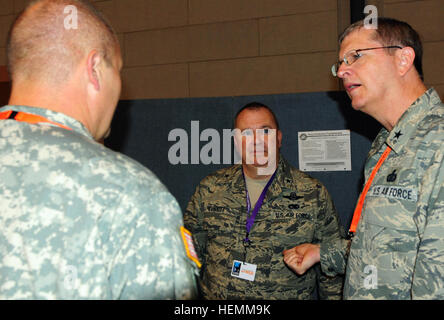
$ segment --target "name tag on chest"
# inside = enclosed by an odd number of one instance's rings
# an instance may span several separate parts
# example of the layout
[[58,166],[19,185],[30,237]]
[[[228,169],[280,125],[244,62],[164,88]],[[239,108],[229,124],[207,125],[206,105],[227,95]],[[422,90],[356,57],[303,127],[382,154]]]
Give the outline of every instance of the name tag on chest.
[[370,191],[368,194],[369,196],[380,197],[384,197],[393,199],[404,200],[413,202],[417,202],[417,192],[416,188],[410,187],[391,186],[383,185],[376,185],[371,187]]
[[236,260],[234,260],[231,272],[231,276],[238,278],[247,280],[252,281],[254,281],[257,267],[257,265],[253,264],[251,264]]

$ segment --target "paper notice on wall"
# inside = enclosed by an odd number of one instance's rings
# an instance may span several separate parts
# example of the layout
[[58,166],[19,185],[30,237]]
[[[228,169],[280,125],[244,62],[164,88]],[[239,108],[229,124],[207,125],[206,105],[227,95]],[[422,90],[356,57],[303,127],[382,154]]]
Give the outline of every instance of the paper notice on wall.
[[329,131],[314,131],[298,132],[298,139],[299,163],[299,169],[302,171],[351,171],[351,157],[350,130],[331,130]]

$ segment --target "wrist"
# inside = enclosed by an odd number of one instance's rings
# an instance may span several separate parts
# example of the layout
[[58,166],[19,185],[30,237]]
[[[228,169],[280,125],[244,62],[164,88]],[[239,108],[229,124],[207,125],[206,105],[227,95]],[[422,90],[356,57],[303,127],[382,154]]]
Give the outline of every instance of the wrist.
[[317,262],[320,262],[320,249],[321,245],[318,243],[319,244],[314,244],[315,249],[314,252],[314,256]]

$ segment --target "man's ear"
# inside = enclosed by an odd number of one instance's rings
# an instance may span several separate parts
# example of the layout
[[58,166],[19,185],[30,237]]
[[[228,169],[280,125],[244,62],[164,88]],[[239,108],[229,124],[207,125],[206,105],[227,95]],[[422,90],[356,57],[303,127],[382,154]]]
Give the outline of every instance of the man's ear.
[[234,146],[237,147],[238,145],[238,141],[237,141],[239,138],[240,134],[240,130],[237,128],[235,128],[234,131],[233,139],[234,143]]
[[92,50],[89,54],[87,58],[87,70],[88,78],[89,82],[93,85],[96,90],[99,91],[100,89],[100,81],[101,83],[100,72],[99,67],[102,59],[100,55],[96,50]]
[[405,47],[401,49],[400,49],[398,53],[397,54],[397,65],[401,76],[403,76],[412,68],[414,64],[415,54],[414,49],[410,47]]
[[234,145],[235,149],[240,153],[242,152],[242,137],[240,129],[236,128],[234,130],[235,132],[233,137]]
[[280,149],[282,145],[282,134],[281,130],[277,130],[277,136],[278,146],[277,144],[278,149]]

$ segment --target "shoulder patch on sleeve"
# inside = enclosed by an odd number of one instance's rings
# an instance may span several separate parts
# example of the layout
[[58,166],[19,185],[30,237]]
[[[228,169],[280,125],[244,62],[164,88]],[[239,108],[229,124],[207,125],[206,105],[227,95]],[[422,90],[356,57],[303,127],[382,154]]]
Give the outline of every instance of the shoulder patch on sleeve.
[[188,258],[194,262],[198,267],[199,268],[201,268],[201,264],[199,260],[196,252],[195,249],[191,232],[186,229],[185,227],[181,226],[180,228],[182,237]]

